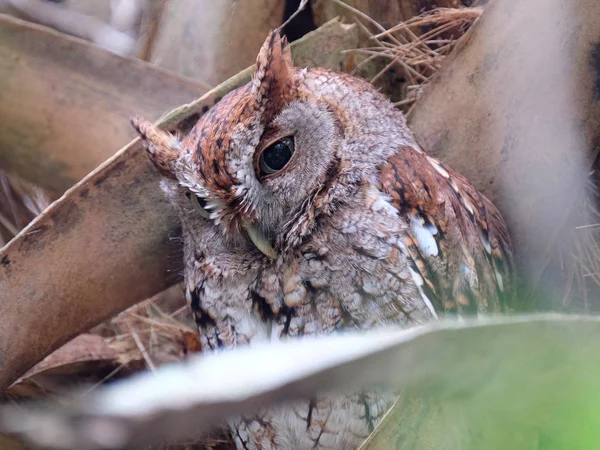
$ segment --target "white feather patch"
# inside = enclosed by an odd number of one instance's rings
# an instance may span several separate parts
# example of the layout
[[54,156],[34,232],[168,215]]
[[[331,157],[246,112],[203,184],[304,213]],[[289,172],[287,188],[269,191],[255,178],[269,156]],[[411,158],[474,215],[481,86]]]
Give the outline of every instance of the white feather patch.
[[460,266],[461,274],[462,272],[463,276],[469,280],[470,280],[474,277],[473,276],[471,269],[464,263],[463,262]]
[[495,273],[498,286],[501,292],[503,292],[504,291],[503,280],[502,274],[498,271],[496,269]]
[[437,235],[438,234],[438,230],[436,226],[432,224],[428,223],[423,226],[433,235]]
[[453,179],[449,179],[449,183],[452,188],[453,189],[455,193],[459,193],[459,189],[457,185]]
[[423,284],[424,286],[424,281],[421,275],[415,271],[413,269],[409,268],[413,280],[418,287],[419,292],[422,297],[424,302],[434,318],[438,319],[438,316],[432,303],[422,289]]
[[380,191],[371,186],[367,192],[367,199],[368,205],[372,211],[384,211],[389,213],[393,215],[396,215],[398,211],[390,202],[390,197],[384,194]]
[[424,226],[424,221],[420,216],[410,215],[410,228],[417,241],[419,247],[424,256],[437,256],[439,251],[434,235],[437,234],[437,228],[433,227],[433,231],[430,226]]
[[430,157],[426,157],[435,170],[441,175],[445,178],[450,178],[450,176],[448,172],[441,166],[439,162],[434,159]]
[[474,213],[474,208],[470,202],[463,196],[461,199],[465,207],[469,212],[473,217]]
[[409,268],[413,280],[417,285],[418,287],[423,286],[424,282],[424,281],[420,274]]
[[487,253],[490,254],[492,253],[491,245],[487,237],[484,235],[483,230],[479,230],[479,233],[480,239]]
[[432,314],[432,316],[436,319],[438,319],[438,316],[432,303],[425,293],[423,291],[420,287],[419,289],[420,293],[424,301],[424,302]]

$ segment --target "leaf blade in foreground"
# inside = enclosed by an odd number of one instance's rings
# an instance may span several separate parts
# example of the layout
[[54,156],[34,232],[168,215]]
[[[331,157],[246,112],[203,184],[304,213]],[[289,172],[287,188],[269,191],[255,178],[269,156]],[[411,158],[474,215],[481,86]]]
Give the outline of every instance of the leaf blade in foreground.
[[165,439],[180,439],[192,436],[201,429],[218,424],[227,416],[253,412],[260,407],[300,398],[308,398],[317,391],[345,390],[380,382],[403,393],[397,405],[404,405],[398,414],[390,413],[385,421],[394,425],[379,427],[363,449],[469,449],[592,448],[600,444],[600,360],[597,356],[600,339],[600,319],[589,317],[541,315],[522,317],[435,323],[407,330],[394,329],[273,343],[195,358],[188,363],[160,368],[156,374],[144,374],[103,389],[62,409],[56,406],[23,412],[10,407],[2,410],[2,431],[19,431],[29,437],[40,436],[45,426],[61,430],[62,448],[104,448],[85,434],[86,426],[101,422],[106,434],[120,439],[115,448],[141,447]]

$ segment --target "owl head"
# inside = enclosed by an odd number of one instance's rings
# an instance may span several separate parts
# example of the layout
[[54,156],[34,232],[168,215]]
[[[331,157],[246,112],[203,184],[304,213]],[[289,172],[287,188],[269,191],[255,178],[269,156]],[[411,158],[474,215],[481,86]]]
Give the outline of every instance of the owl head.
[[184,230],[202,230],[203,236],[227,240],[228,251],[259,251],[270,259],[291,250],[318,229],[318,221],[345,204],[368,178],[376,177],[376,168],[393,149],[380,138],[385,135],[400,145],[411,137],[405,127],[397,130],[387,122],[404,124],[401,114],[366,82],[350,76],[321,69],[299,69],[294,67],[289,46],[276,30],[268,36],[259,53],[253,78],[248,84],[229,93],[204,115],[182,141],[138,118],[131,121],[145,143],[151,160],[164,177],[163,187],[179,211]]

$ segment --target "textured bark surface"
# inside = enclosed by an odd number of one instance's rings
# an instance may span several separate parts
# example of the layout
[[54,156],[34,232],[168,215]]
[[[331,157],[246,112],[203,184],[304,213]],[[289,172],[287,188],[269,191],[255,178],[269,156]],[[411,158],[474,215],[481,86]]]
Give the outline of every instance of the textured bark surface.
[[128,117],[134,114],[141,114],[155,121],[165,112],[183,103],[190,102],[207,91],[207,85],[183,79],[141,61],[119,57],[91,44],[42,27],[7,16],[0,16],[0,77],[2,84],[0,107],[0,166],[58,194],[63,192],[86,175],[136,136],[128,122]]
[[[410,119],[411,127],[424,148],[463,174],[499,206],[510,227],[521,272],[534,285],[538,284],[575,205],[583,195],[583,187],[590,165],[597,155],[600,135],[600,10],[594,0],[567,2],[556,0],[517,2],[506,0],[496,0],[489,5],[440,72],[426,88]],[[555,273],[544,276],[545,297],[556,293],[557,286],[551,284],[557,279]]]
[[167,2],[164,10],[151,54],[150,61],[181,75],[206,82],[214,86],[254,63],[257,54],[268,32],[282,23],[285,3],[280,0],[219,0],[179,0]]
[[[71,189],[37,218],[0,252],[0,390],[5,389],[9,384],[48,354],[81,332],[136,303],[162,291],[178,279],[181,258],[176,237],[178,226],[175,215],[159,187],[159,177],[137,138]],[[298,65],[318,65],[338,68],[342,63],[341,50],[356,47],[358,38],[356,28],[333,21],[293,44],[292,49]],[[165,116],[159,123],[169,129],[187,129],[220,98],[232,89],[248,82],[253,69],[247,69],[192,103],[185,105]],[[69,137],[77,144],[78,130],[74,129]],[[322,54],[323,47],[331,49],[331,54]],[[128,127],[127,115],[119,119]],[[29,128],[21,128],[21,135],[25,135]],[[104,124],[102,130],[110,129]]]

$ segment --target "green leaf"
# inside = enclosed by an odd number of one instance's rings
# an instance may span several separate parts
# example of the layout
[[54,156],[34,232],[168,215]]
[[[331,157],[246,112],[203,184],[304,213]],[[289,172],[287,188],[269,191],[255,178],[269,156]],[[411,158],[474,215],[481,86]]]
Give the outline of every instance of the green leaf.
[[35,443],[49,442],[44,430],[60,430],[53,443],[58,448],[102,448],[96,436],[87,434],[99,420],[114,449],[137,447],[167,439],[172,441],[197,436],[198,431],[220,424],[225,417],[252,413],[260,408],[299,398],[309,398],[317,392],[348,392],[354,389],[379,384],[399,391],[400,399],[363,446],[363,450],[384,449],[438,450],[501,449],[522,450],[591,449],[600,447],[600,319],[593,317],[540,315],[534,316],[434,323],[406,330],[391,328],[375,331],[269,343],[198,357],[188,362],[159,368],[157,372],[140,375],[99,390],[66,406],[48,404],[28,409],[6,407],[0,411],[0,431],[15,432]]

